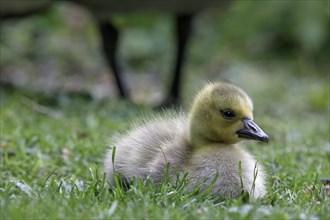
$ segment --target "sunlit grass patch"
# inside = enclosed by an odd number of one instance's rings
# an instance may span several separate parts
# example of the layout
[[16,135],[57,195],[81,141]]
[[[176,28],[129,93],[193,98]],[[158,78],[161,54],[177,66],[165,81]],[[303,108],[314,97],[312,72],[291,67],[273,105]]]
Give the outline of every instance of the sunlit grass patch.
[[[329,201],[329,193],[320,179],[329,176],[329,126],[326,122],[327,116],[326,112],[307,108],[302,109],[297,118],[294,111],[286,111],[286,115],[278,114],[266,114],[267,106],[262,107],[258,113],[263,115],[259,120],[272,136],[270,144],[249,143],[248,149],[254,153],[269,175],[266,196],[255,201],[247,201],[242,198],[226,200],[212,196],[209,192],[191,191],[185,190],[186,182],[184,178],[177,181],[164,181],[157,186],[150,180],[134,179],[129,188],[117,187],[110,190],[102,172],[102,162],[107,145],[107,141],[110,135],[129,127],[129,121],[143,112],[150,112],[149,108],[118,101],[93,102],[77,98],[65,97],[65,101],[56,101],[49,105],[36,95],[28,92],[12,91],[1,89],[1,114],[1,181],[0,185],[1,205],[1,217],[5,219],[32,218],[140,218],[175,219],[236,218],[240,219],[255,218],[265,219],[306,218],[326,219],[330,217],[328,211]],[[26,98],[30,100],[60,113],[60,117],[56,118],[42,112],[25,102]],[[274,99],[280,94],[270,92]],[[278,105],[286,104],[281,100]],[[301,120],[302,115],[307,120]]]

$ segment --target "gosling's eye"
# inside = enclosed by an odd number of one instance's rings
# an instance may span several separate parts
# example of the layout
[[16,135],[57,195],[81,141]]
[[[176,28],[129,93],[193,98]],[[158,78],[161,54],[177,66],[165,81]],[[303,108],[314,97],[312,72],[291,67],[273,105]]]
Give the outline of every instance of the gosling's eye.
[[233,119],[236,115],[235,114],[232,110],[222,110],[221,113],[224,118],[224,119],[229,120]]

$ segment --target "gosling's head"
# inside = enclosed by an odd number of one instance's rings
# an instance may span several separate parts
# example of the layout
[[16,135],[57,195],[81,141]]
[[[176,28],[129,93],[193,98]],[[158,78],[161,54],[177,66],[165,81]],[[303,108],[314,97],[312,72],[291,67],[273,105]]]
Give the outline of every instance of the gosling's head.
[[253,121],[253,103],[249,96],[240,88],[233,84],[225,82],[207,84],[196,96],[189,114],[189,125],[191,142],[194,146],[201,145],[206,145],[215,143],[232,144],[239,142],[240,140],[247,139],[259,140],[264,142],[268,142],[269,138]]

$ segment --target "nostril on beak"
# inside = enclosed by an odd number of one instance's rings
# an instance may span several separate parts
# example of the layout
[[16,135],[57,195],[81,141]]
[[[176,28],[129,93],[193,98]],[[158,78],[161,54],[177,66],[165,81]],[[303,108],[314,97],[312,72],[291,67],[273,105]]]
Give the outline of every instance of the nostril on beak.
[[257,132],[257,128],[253,125],[250,125],[250,128],[255,132]]

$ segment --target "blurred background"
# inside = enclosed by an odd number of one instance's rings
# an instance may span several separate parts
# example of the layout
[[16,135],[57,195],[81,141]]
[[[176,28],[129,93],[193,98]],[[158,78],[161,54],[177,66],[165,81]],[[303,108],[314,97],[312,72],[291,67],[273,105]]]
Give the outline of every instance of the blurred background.
[[[312,107],[323,111],[329,107],[329,36],[329,0],[289,0],[287,1],[233,1],[224,9],[214,7],[201,12],[194,18],[193,35],[190,40],[183,72],[183,94],[185,102],[198,87],[207,81],[228,79],[242,85],[248,90],[258,87],[262,91],[269,89],[277,90],[287,97],[286,88],[298,82],[305,87],[300,90],[309,94]],[[9,85],[19,88],[55,95],[73,92],[81,92],[90,95],[94,101],[117,97],[115,82],[103,55],[95,20],[89,11],[82,6],[66,2],[55,2],[49,9],[41,13],[18,19],[2,20],[0,32],[0,56],[1,86]],[[125,83],[129,86],[133,101],[150,105],[162,99],[169,87],[175,51],[174,16],[164,13],[113,14],[109,17],[121,32],[119,51],[119,61],[123,67]],[[301,83],[300,79],[306,79],[306,84]]]
[[[72,175],[88,180],[91,163],[101,164],[109,135],[128,130],[131,121],[153,112],[152,107],[163,100],[169,89],[175,55],[175,33],[174,16],[167,13],[125,13],[111,14],[111,20],[121,32],[118,60],[123,68],[124,81],[129,87],[133,102],[119,100],[113,75],[103,55],[97,23],[91,12],[82,6],[64,1],[56,1],[48,9],[20,19],[0,20],[0,70],[1,74],[0,101],[0,117],[1,123],[0,158],[4,158],[5,190],[15,190],[11,178],[39,184],[42,193],[51,170],[57,169],[58,177],[68,179]],[[330,0],[280,0],[260,1],[239,0],[231,2],[224,8],[212,7],[197,14],[193,24],[193,34],[190,40],[184,65],[182,92],[184,109],[188,107],[196,91],[208,81],[229,80],[243,88],[254,99],[255,121],[270,136],[271,142],[266,146],[253,142],[248,143],[248,149],[266,166],[270,181],[270,196],[265,203],[274,205],[275,211],[268,212],[270,217],[280,207],[284,210],[283,218],[328,218],[316,215],[305,215],[304,212],[321,212],[328,217],[327,200],[320,196],[323,184],[316,179],[329,178],[330,154],[330,47],[329,43],[330,9]],[[4,204],[18,204],[16,209],[5,209],[25,217],[27,212],[25,201],[10,203],[5,200]],[[49,2],[53,0],[0,0],[0,13],[5,1],[20,3]],[[58,205],[45,202],[48,217],[50,207],[58,213]],[[297,210],[299,216],[289,217],[290,210]],[[106,1],[78,0],[101,3]],[[30,188],[39,190],[37,184]],[[58,204],[64,204],[61,196]],[[11,200],[13,194],[8,194]]]

